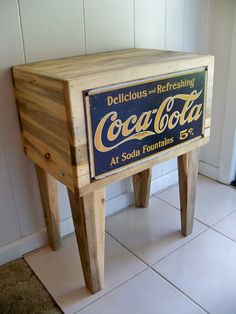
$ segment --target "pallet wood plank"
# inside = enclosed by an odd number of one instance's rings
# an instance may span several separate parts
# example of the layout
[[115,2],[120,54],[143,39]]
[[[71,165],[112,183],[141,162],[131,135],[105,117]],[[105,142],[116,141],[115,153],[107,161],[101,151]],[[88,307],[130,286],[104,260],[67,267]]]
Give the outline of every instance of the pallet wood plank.
[[180,200],[181,214],[181,229],[183,236],[187,236],[192,233],[193,225],[194,213],[196,193],[197,178],[198,172],[198,154],[196,149],[178,157],[178,163],[179,185]]
[[79,197],[78,193],[74,193],[68,188],[68,194],[70,202],[75,229],[76,236],[83,270],[86,287],[90,290],[91,293],[95,293],[103,288],[104,282],[104,253],[105,231],[105,218],[104,207],[105,197],[104,188],[95,191],[83,197]]
[[60,222],[58,206],[57,195],[57,183],[55,179],[36,164],[36,168],[37,174],[40,191],[44,212],[49,244],[53,250],[58,250],[61,245],[60,226]]
[[151,168],[148,168],[132,176],[133,182],[134,196],[135,202],[135,206],[138,207],[142,207],[146,208],[148,206],[150,193],[151,178],[152,170]]
[[[173,157],[173,152],[169,151],[143,163],[141,167],[137,166],[131,169],[128,167],[123,171],[95,182],[90,181],[90,168],[87,148],[88,142],[86,132],[84,101],[84,91],[89,89],[142,79],[148,77],[153,77],[201,67],[207,67],[205,112],[205,124],[204,137],[195,141],[196,147],[207,144],[208,138],[208,129],[210,125],[214,61],[214,57],[207,55],[199,55],[192,53],[173,52],[151,49],[129,49],[119,51],[107,52],[61,59],[45,61],[14,67],[13,72],[19,108],[19,114],[22,121],[22,136],[25,143],[25,134],[38,135],[36,139],[41,141],[48,150],[56,144],[57,153],[61,155],[60,162],[52,159],[48,163],[43,157],[47,151],[42,151],[40,155],[32,150],[32,145],[25,150],[29,158],[35,158],[34,162],[47,166],[47,172],[51,170],[50,166],[54,167],[52,174],[59,178],[61,182],[67,185],[68,181],[63,178],[72,178],[69,185],[70,189],[78,188],[81,197],[100,187],[128,176],[148,168],[157,163]],[[194,143],[190,143],[183,147],[174,148],[175,156],[193,148]]]

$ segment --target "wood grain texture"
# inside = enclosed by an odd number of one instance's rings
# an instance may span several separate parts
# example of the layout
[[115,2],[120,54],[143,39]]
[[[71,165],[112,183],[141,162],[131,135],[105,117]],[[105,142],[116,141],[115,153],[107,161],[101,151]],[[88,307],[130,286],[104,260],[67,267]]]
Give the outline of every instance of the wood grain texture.
[[177,52],[152,49],[137,49],[131,49],[109,52],[105,52],[61,59],[45,61],[19,66],[14,67],[14,68],[56,79],[65,80],[69,80],[86,75],[92,75],[92,74],[110,71],[115,71],[123,69],[139,67],[140,69],[146,65],[151,65],[162,62],[180,62],[186,59],[191,60],[205,58],[208,56],[203,56],[192,53]]
[[[14,67],[13,71],[16,87],[16,94],[18,102],[23,137],[27,156],[54,176],[72,190],[78,189],[80,197],[112,182],[120,180],[151,167],[158,163],[185,153],[208,142],[211,110],[213,80],[214,58],[210,56],[206,56],[189,53],[174,52],[150,49],[129,49],[118,51],[108,52],[41,62]],[[204,123],[205,127],[204,137],[163,152],[155,156],[150,160],[144,160],[134,167],[129,166],[124,170],[117,173],[91,183],[90,178],[90,170],[88,157],[84,102],[83,91],[119,83],[132,81],[150,77],[154,78],[163,75],[203,67],[208,67]],[[45,159],[45,153],[50,153],[50,160]]]
[[133,175],[132,180],[133,178],[133,186],[134,192],[135,206],[138,207],[144,207],[146,208],[148,206],[150,193],[151,178],[152,174],[152,169],[150,168],[143,170],[143,171]]
[[95,293],[103,288],[104,282],[104,253],[105,231],[105,214],[104,207],[105,197],[104,188],[95,191],[83,197],[79,197],[78,193],[75,193],[68,189],[68,194],[70,202],[77,241],[78,244],[83,271],[86,286],[90,291],[91,293]]
[[179,185],[180,200],[181,216],[181,228],[183,236],[187,236],[192,233],[193,225],[194,213],[196,193],[197,178],[198,172],[198,155],[197,150],[192,150],[194,151],[189,152],[178,157],[178,163]]
[[[83,102],[83,90],[114,84],[118,82],[130,81],[140,79],[144,77],[153,77],[167,73],[182,71],[190,69],[208,66],[207,84],[212,88],[213,80],[213,65],[214,59],[210,56],[203,56],[191,54],[185,54],[152,50],[138,49],[132,49],[130,53],[130,63],[128,63],[127,54],[124,58],[128,64],[127,67],[122,68],[111,71],[102,71],[98,73],[93,73],[93,75],[87,75],[69,80],[68,85],[68,91],[70,102],[70,108],[72,117],[84,115],[84,109],[81,105]],[[110,181],[105,178],[94,183],[90,183],[89,166],[87,155],[80,155],[80,160],[76,159],[77,171],[79,175],[77,179],[77,185],[81,194],[82,195],[92,189],[106,182],[109,183],[115,180],[119,180],[126,177],[128,172],[132,175],[140,171],[150,167],[154,164],[181,154],[181,150],[189,151],[194,144],[186,143],[186,147],[179,146],[178,148],[174,148],[176,155],[172,155],[172,151],[167,151],[162,154],[156,155],[153,161],[143,161],[142,165],[140,170],[136,169],[140,166],[134,166],[133,171],[128,167],[123,171],[109,177]],[[88,144],[87,143],[86,130],[85,121],[73,119],[74,139],[74,154]],[[207,89],[206,107],[206,111],[210,113],[212,91]],[[196,147],[203,145],[208,141],[206,138],[199,139],[195,141]],[[146,63],[137,64],[143,57]],[[111,60],[111,68],[112,70],[113,60]],[[140,57],[135,57],[136,53]],[[129,53],[122,51],[121,53]]]
[[72,173],[69,137],[64,100],[64,96],[63,83],[60,81],[39,76],[35,74],[19,71],[15,68],[13,71],[18,111],[20,118],[21,129],[24,148],[26,155],[38,165],[57,179],[71,188],[74,186]]
[[159,154],[154,158],[150,160],[142,162],[142,163],[135,165],[135,167],[130,166],[124,171],[119,172],[103,178],[102,180],[98,180],[92,183],[86,184],[83,187],[83,180],[88,180],[89,176],[85,169],[84,173],[80,170],[77,171],[81,174],[79,182],[81,184],[80,191],[80,195],[82,196],[106,185],[111,182],[115,182],[131,176],[146,169],[147,167],[149,168],[157,164],[170,159],[186,153],[208,143],[209,141],[209,136],[196,141],[190,142],[186,145],[179,146],[179,147],[169,151],[162,154]]
[[57,197],[57,182],[52,176],[47,173],[40,167],[36,165],[36,169],[37,173],[40,191],[44,212],[49,244],[53,250],[58,250],[61,245],[60,226],[60,222],[58,206]]
[[[135,198],[137,206],[147,206],[150,192],[151,167],[158,163],[178,156],[180,184],[181,211],[182,231],[185,236],[191,233],[192,228],[197,169],[194,152],[190,152],[207,143],[209,139],[213,78],[214,58],[210,56],[204,56],[187,53],[145,49],[128,49],[128,50],[109,52],[42,62],[14,67],[13,72],[22,136],[26,155],[45,171],[67,186],[75,229],[86,286],[93,294],[103,288],[104,272],[104,186],[112,182],[120,180],[133,175]],[[191,70],[204,67],[208,68],[206,87],[205,111],[203,136],[169,149],[139,163],[130,165],[116,173],[95,181],[91,183],[86,128],[84,98],[84,91],[120,83],[134,81],[146,78],[155,78],[172,73]],[[51,197],[42,188],[42,199]],[[48,182],[43,171],[41,181]],[[49,234],[53,228],[48,226]]]

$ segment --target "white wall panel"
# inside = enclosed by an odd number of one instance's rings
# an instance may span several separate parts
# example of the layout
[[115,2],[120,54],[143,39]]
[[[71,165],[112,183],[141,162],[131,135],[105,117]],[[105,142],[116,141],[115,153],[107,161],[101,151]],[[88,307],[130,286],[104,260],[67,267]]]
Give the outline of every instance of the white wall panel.
[[236,173],[236,100],[236,90],[235,86],[236,70],[236,12],[236,6],[235,4],[234,14],[233,31],[232,35],[231,50],[230,62],[229,67],[230,68],[229,75],[227,91],[227,103],[225,113],[225,117],[224,121],[221,151],[220,159],[220,163],[219,180],[225,183],[229,183],[235,179]]
[[20,231],[15,203],[10,182],[9,179],[9,175],[2,145],[0,141],[0,247],[8,243],[17,239],[21,236]]
[[185,0],[184,23],[184,51],[194,52],[205,53],[207,48],[207,41],[206,43],[207,36],[207,32],[206,25],[207,27],[208,7],[208,0]]
[[[133,0],[102,0],[98,1],[94,0],[84,0],[85,10],[85,20],[86,40],[87,52],[89,53],[130,48],[134,47],[134,13]],[[127,180],[123,180],[123,181],[108,185],[106,188],[106,199],[109,200],[106,205],[106,214],[112,214],[116,206],[118,210],[121,208],[129,205],[128,201],[130,201],[128,194],[117,198],[112,201],[113,198],[127,191]]]
[[160,174],[164,175],[173,171],[177,169],[177,158],[172,158],[174,159],[168,160],[162,163],[162,173]]
[[165,48],[165,27],[166,5],[166,0],[135,0],[135,46],[137,47],[163,49]]
[[152,169],[152,180],[160,177],[162,172],[162,164],[159,164],[155,165]]
[[168,173],[169,174],[163,175],[162,175],[158,178],[152,180],[151,184],[151,188],[150,192],[151,194],[156,193],[158,193],[178,183],[178,174],[177,170],[173,171]]
[[185,1],[183,0],[167,0],[166,7],[166,49],[169,50],[183,51],[183,43],[184,38],[183,34],[184,20],[184,5]]
[[[35,173],[32,163],[26,159],[23,152],[18,121],[15,101],[13,93],[13,87],[11,77],[10,68],[12,65],[24,63],[24,58],[21,39],[21,34],[17,2],[13,0],[9,1],[0,0],[0,91],[0,132],[9,171],[9,175],[12,188],[12,194],[15,200],[20,224],[21,235],[24,236],[39,230],[44,224],[42,211]],[[4,222],[0,221],[0,227]],[[6,207],[4,210],[7,211]]]
[[[44,225],[43,215],[34,165],[25,157],[23,153],[10,73],[11,65],[48,59],[95,52],[137,47],[195,51],[202,52],[206,49],[206,45],[208,21],[208,0],[32,0],[0,0],[0,142],[0,174],[0,246],[19,238],[41,230]],[[230,44],[230,35],[225,37],[225,33],[229,33],[231,22],[231,12],[233,0],[227,0],[226,7],[223,1],[217,0],[210,0],[216,4],[214,13],[215,17],[214,50],[218,59],[225,59],[217,67],[217,77],[222,70],[223,76],[222,80],[226,83],[227,73],[226,69],[228,64],[224,54]],[[131,204],[133,200],[131,178],[109,185],[106,189],[106,213],[110,214]],[[153,167],[152,184],[151,192],[156,192],[177,182],[176,160],[172,160]],[[63,185],[58,184],[59,198],[59,206],[63,236],[73,230],[70,207],[66,190]],[[220,115],[224,115],[224,109],[221,105],[225,97],[216,93],[217,98],[216,113],[212,115],[215,126],[213,141],[204,155],[207,161],[212,160],[211,151],[218,152],[217,142],[221,130],[215,130],[223,123]],[[28,249],[35,249],[39,243],[45,243],[45,236],[40,236],[40,241],[26,239],[26,243],[31,243]],[[215,86],[222,86],[219,79]],[[223,20],[218,23],[222,12]],[[4,252],[8,249],[4,247],[0,252]],[[217,42],[219,33],[221,43]],[[25,247],[18,252],[27,251]],[[225,27],[221,29],[223,22]],[[35,239],[33,234],[30,238]]]
[[[83,4],[82,0],[43,0],[39,1],[35,0],[20,0],[20,9],[22,24],[26,62],[32,62],[47,59],[66,57],[85,53],[84,21],[83,12]],[[66,189],[62,184],[58,184],[58,197],[60,217],[63,220],[71,216],[71,212]]]
[[224,124],[224,117],[227,100],[227,91],[230,59],[230,55],[232,36],[234,9],[236,4],[235,0],[219,1],[221,0],[213,0],[213,16],[211,36],[211,44],[209,53],[212,53],[215,57],[215,69],[214,80],[213,99],[212,116],[211,120],[212,122],[210,142],[208,145],[203,148],[201,155],[201,159],[211,165],[218,167],[220,157],[222,136]]
[[126,192],[127,191],[127,187],[128,183],[127,184],[127,180],[128,179],[116,182],[115,182],[111,184],[106,187],[106,200],[108,200],[116,196]]
[[134,23],[133,0],[84,0],[85,10],[85,20],[86,38],[87,52],[89,53],[103,51],[116,50],[134,47]]
[[58,182],[57,186],[58,196],[58,202],[60,218],[61,221],[71,216],[71,210],[70,206],[69,201],[67,190],[64,185],[59,182]]
[[26,62],[30,62],[54,58],[66,57],[85,53],[84,29],[83,12],[83,5],[82,0],[19,0],[25,48]]

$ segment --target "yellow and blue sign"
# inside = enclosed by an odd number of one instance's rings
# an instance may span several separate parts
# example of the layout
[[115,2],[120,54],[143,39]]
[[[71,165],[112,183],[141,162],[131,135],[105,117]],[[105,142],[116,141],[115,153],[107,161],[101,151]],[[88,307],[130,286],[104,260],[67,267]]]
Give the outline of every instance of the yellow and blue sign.
[[191,72],[185,73],[175,73],[175,75],[133,82],[121,85],[115,85],[105,88],[91,90],[86,92],[86,115],[89,150],[89,155],[91,175],[91,180],[97,179],[118,171],[143,160],[148,158],[152,158],[157,154],[191,140],[195,140],[203,136],[205,85],[206,68],[202,68]]

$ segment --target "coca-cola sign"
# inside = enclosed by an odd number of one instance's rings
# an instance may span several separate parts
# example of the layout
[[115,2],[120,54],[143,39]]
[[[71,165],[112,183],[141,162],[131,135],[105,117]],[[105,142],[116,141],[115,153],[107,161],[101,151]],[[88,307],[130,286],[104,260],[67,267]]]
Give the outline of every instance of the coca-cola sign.
[[135,163],[144,161],[166,150],[182,144],[186,142],[196,140],[203,137],[205,86],[206,69],[201,68],[187,72],[181,72],[161,77],[114,85],[109,87],[86,91],[85,96],[86,115],[91,179],[97,179],[131,166]]

